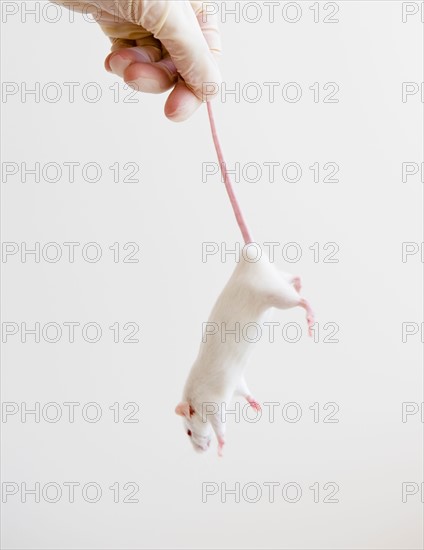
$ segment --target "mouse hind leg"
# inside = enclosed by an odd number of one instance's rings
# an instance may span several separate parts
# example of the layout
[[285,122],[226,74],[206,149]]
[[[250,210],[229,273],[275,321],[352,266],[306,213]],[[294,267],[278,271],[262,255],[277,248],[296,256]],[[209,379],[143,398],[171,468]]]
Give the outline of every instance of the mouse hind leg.
[[240,381],[238,387],[237,385],[236,394],[244,398],[249,404],[249,405],[257,411],[261,411],[261,407],[259,403],[253,398],[245,380],[244,376],[243,376]]
[[280,272],[281,277],[295,288],[296,292],[300,293],[302,287],[301,280],[300,276],[291,274],[286,272]]
[[312,327],[314,323],[314,313],[308,301],[300,296],[299,292],[301,287],[300,277],[285,274],[284,279],[278,289],[275,289],[270,296],[270,301],[273,307],[281,309],[289,309],[295,307],[301,307],[305,310],[308,327],[308,332],[309,336],[312,336]]
[[271,307],[275,307],[279,309],[289,309],[300,305],[301,297],[294,285],[293,276],[289,279],[285,277],[273,286],[272,290],[268,293],[268,297]]

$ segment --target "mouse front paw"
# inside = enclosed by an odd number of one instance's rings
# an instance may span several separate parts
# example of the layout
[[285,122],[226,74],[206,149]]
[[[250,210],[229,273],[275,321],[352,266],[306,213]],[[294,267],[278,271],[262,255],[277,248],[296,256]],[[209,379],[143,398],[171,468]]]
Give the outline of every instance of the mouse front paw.
[[251,396],[247,396],[246,399],[251,407],[255,409],[257,411],[261,411],[261,407],[259,403],[252,397]]
[[225,443],[224,439],[221,437],[219,437],[218,440],[218,455],[219,457],[223,457],[223,447]]

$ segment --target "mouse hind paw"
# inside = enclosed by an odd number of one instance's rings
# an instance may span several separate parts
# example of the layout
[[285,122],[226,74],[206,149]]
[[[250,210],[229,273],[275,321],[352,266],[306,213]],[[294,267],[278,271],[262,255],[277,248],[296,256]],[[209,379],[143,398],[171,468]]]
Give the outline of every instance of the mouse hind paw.
[[314,312],[313,311],[308,301],[302,298],[300,302],[300,307],[304,308],[306,312],[306,316],[308,327],[308,333],[311,338],[313,334],[313,333],[312,329],[315,322]]
[[301,278],[299,276],[295,276],[292,281],[292,283],[295,289],[298,293],[300,293],[302,286],[301,282]]

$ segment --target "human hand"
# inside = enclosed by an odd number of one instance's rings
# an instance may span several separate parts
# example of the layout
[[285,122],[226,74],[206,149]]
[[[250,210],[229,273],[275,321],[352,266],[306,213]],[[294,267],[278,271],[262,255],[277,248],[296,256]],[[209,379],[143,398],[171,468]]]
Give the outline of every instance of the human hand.
[[112,42],[111,52],[104,61],[107,70],[123,78],[128,85],[142,92],[161,93],[173,88],[165,104],[165,114],[171,120],[178,122],[188,119],[204,100],[211,99],[217,92],[221,79],[216,57],[220,52],[220,36],[215,16],[205,13],[203,3],[199,1],[177,0],[52,0],[53,2],[83,13],[91,13]]

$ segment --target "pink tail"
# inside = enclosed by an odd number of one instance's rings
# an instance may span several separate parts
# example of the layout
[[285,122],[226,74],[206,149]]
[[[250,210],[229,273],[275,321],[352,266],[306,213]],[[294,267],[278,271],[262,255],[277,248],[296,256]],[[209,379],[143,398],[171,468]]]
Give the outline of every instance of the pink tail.
[[207,104],[209,118],[213,139],[219,162],[221,171],[224,178],[225,185],[236,219],[238,225],[241,231],[245,244],[253,242],[242,213],[233,189],[232,183],[227,171],[225,162],[217,133],[217,132],[215,123],[210,100]]

